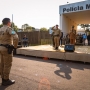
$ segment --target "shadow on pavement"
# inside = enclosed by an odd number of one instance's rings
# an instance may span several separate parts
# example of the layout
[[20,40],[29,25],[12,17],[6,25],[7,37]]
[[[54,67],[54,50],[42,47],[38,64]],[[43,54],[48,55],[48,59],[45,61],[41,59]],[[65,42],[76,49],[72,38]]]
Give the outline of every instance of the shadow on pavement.
[[[57,66],[61,69],[59,70],[54,71],[55,74],[62,77],[63,78],[65,78],[69,80],[71,79],[71,76],[68,74],[72,73],[72,72],[71,68],[67,65],[58,64]],[[65,75],[62,75],[63,74]]]
[[[82,62],[72,61],[66,60],[68,61],[56,59],[48,59],[44,60],[43,58],[37,57],[28,56],[20,55],[16,55],[13,57],[18,58],[19,58],[23,60],[31,60],[40,62],[51,63],[56,64],[58,67],[60,64],[64,66],[64,68],[67,68],[65,69],[70,70],[66,72],[71,72],[71,69],[69,68],[80,69],[78,70],[90,69],[90,63],[85,63],[85,64]],[[65,71],[63,69],[62,67],[62,71]]]
[[8,87],[10,86],[4,86],[0,85],[0,90],[4,90]]

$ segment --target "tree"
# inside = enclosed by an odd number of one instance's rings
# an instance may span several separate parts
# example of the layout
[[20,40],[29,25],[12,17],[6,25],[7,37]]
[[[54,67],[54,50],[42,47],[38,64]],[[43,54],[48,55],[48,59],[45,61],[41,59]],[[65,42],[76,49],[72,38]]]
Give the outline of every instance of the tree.
[[[11,26],[17,33],[18,28],[13,22],[13,25],[11,24]],[[0,28],[3,26],[3,24],[0,24]],[[13,26],[13,27],[12,26]]]
[[80,28],[84,28],[84,30],[87,30],[90,26],[89,24],[82,24],[78,25],[82,27]]
[[0,29],[3,25],[4,24],[0,24]]
[[34,31],[35,29],[36,28],[28,25],[30,24],[24,24],[23,26],[22,24],[22,29],[25,31]]
[[35,30],[35,27],[32,27],[32,30]]
[[31,26],[27,26],[29,27],[26,27],[26,31],[32,31],[32,27]]
[[43,28],[40,29],[40,31],[48,31],[48,29],[43,27]]
[[23,26],[22,24],[22,29],[24,29],[24,30],[28,27],[30,26],[28,24],[24,24]]
[[13,22],[12,25],[11,25],[13,29],[17,32],[18,28]]

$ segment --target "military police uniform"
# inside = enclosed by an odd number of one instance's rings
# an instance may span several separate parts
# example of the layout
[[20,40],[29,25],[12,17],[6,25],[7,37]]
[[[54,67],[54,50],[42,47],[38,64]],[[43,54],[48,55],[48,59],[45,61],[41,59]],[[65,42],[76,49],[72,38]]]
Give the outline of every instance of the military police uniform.
[[[12,62],[12,58],[13,54],[11,53],[12,54],[8,54],[7,48],[3,46],[6,45],[14,45],[14,48],[17,48],[18,42],[18,36],[15,31],[12,30],[12,28],[6,25],[4,25],[4,26],[0,28],[0,49],[1,63],[0,67],[1,71],[0,69],[1,73],[2,83],[4,82],[2,81],[9,80],[10,68],[11,70]],[[7,86],[7,83],[6,84]]]
[[72,31],[74,30],[72,30],[69,35],[70,37],[70,44],[75,44],[76,34]]
[[61,34],[61,30],[59,29],[54,29],[54,27],[52,28],[53,32],[54,41],[55,47],[54,45],[55,49],[58,49],[60,40]]

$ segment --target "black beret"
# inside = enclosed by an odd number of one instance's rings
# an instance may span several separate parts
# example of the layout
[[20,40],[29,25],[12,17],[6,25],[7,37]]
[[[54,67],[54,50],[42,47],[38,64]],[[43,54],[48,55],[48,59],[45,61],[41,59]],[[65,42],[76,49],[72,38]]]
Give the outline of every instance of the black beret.
[[5,18],[1,21],[4,22],[10,22],[10,19],[9,18]]

